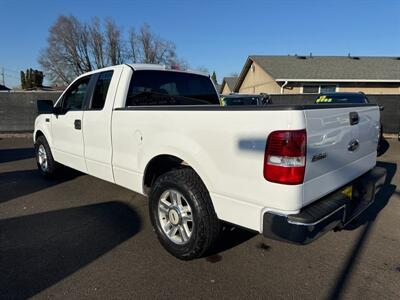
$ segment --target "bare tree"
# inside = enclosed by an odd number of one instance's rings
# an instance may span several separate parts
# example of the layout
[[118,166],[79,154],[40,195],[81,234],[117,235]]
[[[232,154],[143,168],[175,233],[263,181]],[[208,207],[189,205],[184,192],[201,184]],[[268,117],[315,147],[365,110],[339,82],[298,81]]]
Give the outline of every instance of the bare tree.
[[63,85],[70,83],[74,76],[76,76],[67,60],[62,58],[57,51],[47,48],[41,54],[39,58],[39,62],[48,75],[50,80],[54,83]]
[[123,42],[121,36],[121,30],[115,23],[112,19],[108,18],[105,22],[106,32],[107,54],[108,54],[109,64],[114,65],[120,64],[124,62],[123,55],[123,47],[124,49]]
[[128,43],[129,47],[127,53],[128,59],[132,60],[131,61],[131,62],[136,63],[141,62],[141,58],[140,45],[139,38],[134,28],[132,28],[129,30],[128,37]]
[[51,79],[61,81],[68,83],[72,78],[81,74],[92,70],[92,64],[89,56],[88,39],[88,34],[87,27],[83,25],[73,16],[60,16],[54,25],[50,29],[50,34],[48,38],[48,46],[42,53],[39,58],[39,62],[42,66],[49,74]]
[[95,18],[89,26],[89,30],[90,36],[89,43],[90,49],[94,59],[95,65],[98,68],[102,68],[106,66],[105,59],[105,51],[104,47],[105,43],[105,38],[103,33],[101,30],[100,22],[98,18]]
[[174,42],[163,39],[152,32],[148,24],[144,24],[139,30],[138,33],[132,28],[129,33],[129,58],[136,62],[163,64],[173,65],[174,64],[184,64],[184,62],[178,59],[176,53],[176,48]]
[[107,66],[120,64],[127,60],[137,63],[151,63],[186,66],[185,62],[177,58],[174,42],[163,39],[152,32],[149,25],[144,24],[137,33],[133,28],[128,33],[128,40],[124,39],[123,30],[110,18],[106,19],[103,26],[98,18],[93,19],[90,23],[82,23],[73,16],[60,16],[55,23],[49,30],[48,44],[47,48],[42,51],[39,57],[39,62],[46,72],[49,78],[54,82],[65,84],[71,82],[72,79],[95,68],[101,68]]
[[78,46],[79,56],[82,60],[82,62],[84,70],[92,70],[92,63],[91,58],[89,54],[90,40],[90,33],[89,29],[87,25],[80,25],[80,27],[78,30]]

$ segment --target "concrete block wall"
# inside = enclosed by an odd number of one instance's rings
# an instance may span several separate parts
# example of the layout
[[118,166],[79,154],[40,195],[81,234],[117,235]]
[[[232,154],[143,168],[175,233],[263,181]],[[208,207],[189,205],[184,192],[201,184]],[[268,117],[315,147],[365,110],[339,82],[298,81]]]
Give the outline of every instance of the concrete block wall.
[[38,92],[0,92],[0,132],[33,132],[34,121],[37,115],[36,100],[57,100],[61,93],[62,92]]
[[[6,132],[10,133],[21,132],[32,132],[35,118],[37,114],[36,103],[37,100],[57,100],[62,92],[39,92],[34,91],[30,92],[0,92],[0,132]],[[371,102],[386,106],[381,115],[384,131],[386,133],[398,133],[400,129],[400,94],[398,95],[367,95]],[[275,94],[271,96],[273,104],[313,104],[317,96],[312,94]]]

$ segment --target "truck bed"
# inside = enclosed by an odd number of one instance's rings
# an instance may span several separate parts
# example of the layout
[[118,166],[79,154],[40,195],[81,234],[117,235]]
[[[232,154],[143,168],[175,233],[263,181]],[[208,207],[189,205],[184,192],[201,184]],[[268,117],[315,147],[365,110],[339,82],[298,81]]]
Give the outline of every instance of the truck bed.
[[[238,107],[204,105],[198,106],[139,106],[114,109],[112,131],[114,148],[113,163],[115,180],[125,186],[136,190],[142,188],[141,174],[150,158],[162,154],[173,155],[183,159],[186,163],[195,169],[205,183],[211,195],[218,217],[227,221],[260,231],[260,216],[262,211],[272,210],[283,214],[296,213],[304,206],[335,190],[371,169],[375,164],[379,122],[379,108],[373,104],[329,105],[278,105]],[[268,135],[275,130],[294,130],[307,129],[307,156],[304,184],[289,186],[266,181],[263,175],[264,152]],[[354,139],[360,139],[361,150],[351,153],[347,149],[347,144]],[[359,112],[361,122],[354,126],[349,126],[349,112]],[[127,141],[126,137],[134,132],[140,135],[142,142]],[[327,152],[327,158],[312,162],[313,157]],[[121,170],[126,165],[130,166],[130,170]],[[238,215],[238,210],[244,213]]]

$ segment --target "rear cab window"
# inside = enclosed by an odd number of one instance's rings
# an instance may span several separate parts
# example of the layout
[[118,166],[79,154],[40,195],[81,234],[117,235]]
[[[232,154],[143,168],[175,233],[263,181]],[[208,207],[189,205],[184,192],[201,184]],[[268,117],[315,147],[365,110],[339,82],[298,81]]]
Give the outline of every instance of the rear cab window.
[[210,78],[203,75],[174,71],[152,70],[136,70],[133,74],[131,79],[126,101],[126,106],[154,106],[177,105],[218,105],[220,104],[218,95]]

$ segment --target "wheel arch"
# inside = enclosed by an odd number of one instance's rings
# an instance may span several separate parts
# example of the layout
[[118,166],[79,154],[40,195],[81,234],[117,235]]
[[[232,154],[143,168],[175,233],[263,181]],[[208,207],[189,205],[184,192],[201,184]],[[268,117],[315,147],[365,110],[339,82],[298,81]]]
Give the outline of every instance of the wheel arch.
[[41,129],[37,129],[34,133],[33,138],[34,143],[36,143],[37,139],[41,136],[43,136],[47,141],[50,147],[51,147],[51,140],[49,140],[48,136],[50,135],[45,132],[45,131]]
[[150,159],[146,165],[143,176],[143,180],[142,185],[144,194],[147,195],[152,186],[157,178],[162,175],[168,172],[176,169],[187,168],[191,168],[197,174],[204,184],[209,192],[208,185],[204,179],[204,176],[202,176],[202,172],[195,166],[189,162],[187,160],[172,154],[159,154],[154,156]]
[[50,147],[52,146],[51,133],[51,129],[50,124],[52,124],[48,122],[51,118],[51,116],[47,114],[42,114],[37,117],[35,121],[34,132],[33,137],[33,141],[36,142],[37,138],[40,136],[44,136],[46,139]]
[[43,132],[41,130],[37,130],[34,135],[34,141],[35,143],[40,136],[45,136]]

